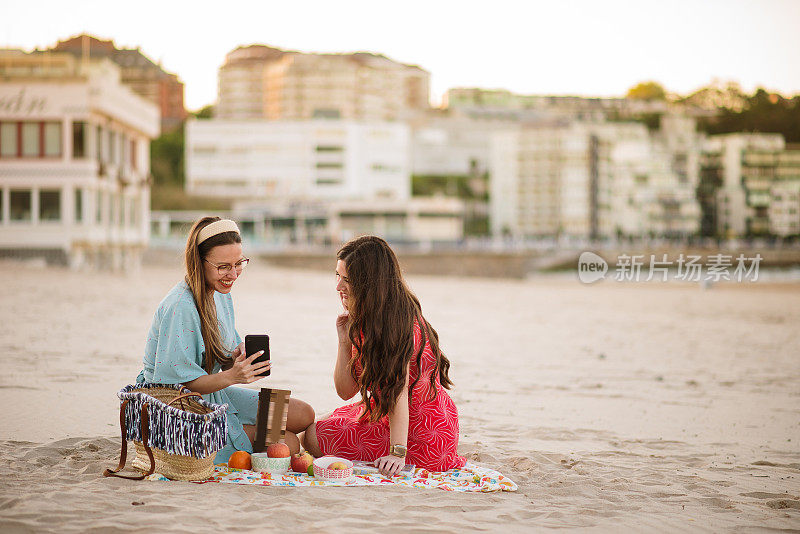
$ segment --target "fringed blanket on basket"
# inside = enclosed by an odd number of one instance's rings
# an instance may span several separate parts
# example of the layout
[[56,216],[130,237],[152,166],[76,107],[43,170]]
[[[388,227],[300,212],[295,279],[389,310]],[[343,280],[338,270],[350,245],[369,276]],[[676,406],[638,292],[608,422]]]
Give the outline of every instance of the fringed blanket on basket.
[[[134,479],[141,479],[156,472],[169,478],[180,480],[207,480],[214,472],[213,460],[216,452],[226,446],[227,406],[205,402],[199,393],[194,393],[182,385],[140,383],[127,386],[117,393],[120,400],[120,422],[122,443],[119,466],[114,470],[106,470],[103,475]],[[127,453],[127,440],[134,441],[137,453],[132,465],[146,474],[138,476],[126,476],[118,474],[125,466]]]

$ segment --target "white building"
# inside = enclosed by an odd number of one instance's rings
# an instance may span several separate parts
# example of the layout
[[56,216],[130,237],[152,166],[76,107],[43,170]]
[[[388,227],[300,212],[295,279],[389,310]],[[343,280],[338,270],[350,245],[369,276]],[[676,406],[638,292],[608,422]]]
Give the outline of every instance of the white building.
[[401,200],[409,199],[411,190],[410,177],[409,130],[405,124],[388,122],[361,122],[323,119],[303,121],[230,120],[190,120],[186,126],[186,189],[189,194],[240,199],[329,200],[355,198],[365,199],[382,198]]
[[600,173],[598,202],[599,236],[611,237],[615,235],[639,237],[653,236],[676,237],[695,234],[699,229],[700,209],[696,197],[699,174],[699,137],[695,130],[695,121],[689,118],[664,115],[659,130],[650,133],[643,124],[625,123],[607,123],[594,128],[601,146],[606,145],[608,152],[608,173]]
[[592,204],[590,196],[592,182],[590,160],[590,137],[582,127],[562,123],[547,123],[521,126],[514,130],[496,133],[492,139],[492,153],[490,167],[490,227],[493,235],[510,235],[520,237],[551,237],[566,233],[570,235],[589,235],[592,230]]
[[[404,201],[393,199],[354,200],[289,202],[237,201],[228,216],[237,222],[250,249],[268,249],[339,244],[359,235],[374,234],[396,243],[430,243],[439,242],[452,243],[463,239],[463,203],[453,198],[416,198]],[[154,241],[158,244],[178,247],[185,239],[186,231],[192,222],[204,214],[200,212],[160,211],[152,213],[152,229]]]
[[[800,176],[798,179],[777,183],[771,188],[772,198],[768,211],[770,233],[774,235],[782,237],[791,236],[800,236]],[[796,154],[800,155],[799,150]]]
[[693,122],[667,121],[659,133],[651,134],[644,125],[637,123],[589,123],[557,121],[522,124],[515,130],[495,134],[492,140],[491,161],[490,227],[493,235],[510,235],[520,237],[548,237],[607,238],[618,236],[675,236],[696,233],[699,220],[699,208],[694,195],[698,173],[687,166],[697,164]]
[[787,150],[782,134],[736,133],[709,137],[704,147],[704,173],[714,202],[709,208],[713,213],[714,233],[727,237],[739,237],[771,234],[778,236],[800,235],[800,210],[798,204],[798,194],[800,190],[800,150]]
[[463,116],[441,117],[429,116],[424,118],[420,117],[412,122],[411,139],[412,174],[424,176],[466,176],[487,170],[490,156],[490,141],[493,132],[505,128],[509,128],[508,124],[493,124],[487,121],[479,121]]
[[781,134],[756,134],[734,133],[709,137],[704,146],[704,168],[707,173],[712,172],[716,183],[712,193],[715,211],[715,234],[727,237],[740,237],[769,233],[769,209],[772,198],[772,186],[776,183],[777,156],[786,148]]
[[771,188],[771,202],[768,212],[771,234],[782,237],[791,236],[800,236],[800,148],[795,145],[779,153],[777,159],[776,178]]
[[473,87],[450,88],[444,96],[445,105],[448,110],[459,110],[473,116],[489,116],[493,114],[501,117],[503,110],[507,111],[529,112],[516,115],[521,117],[530,116],[530,112],[536,112],[558,119],[567,119],[588,122],[601,122],[611,117],[621,117],[642,114],[663,114],[671,108],[678,108],[684,112],[688,111],[688,106],[675,106],[663,101],[634,99],[615,97],[594,97],[551,95],[527,95],[514,93],[503,89],[489,89]]
[[457,199],[440,197],[432,198],[416,198],[401,202],[394,200],[381,199],[368,203],[353,201],[338,202],[332,206],[329,231],[335,242],[344,242],[359,235],[370,234],[378,235],[395,242],[455,242],[463,239],[463,203]]
[[137,264],[140,251],[147,245],[149,231],[149,142],[159,132],[159,113],[157,107],[121,85],[119,68],[108,60],[82,62],[68,54],[26,54],[16,51],[2,51],[0,55],[0,247],[4,254],[20,257],[41,254],[77,265],[88,262],[120,267]]

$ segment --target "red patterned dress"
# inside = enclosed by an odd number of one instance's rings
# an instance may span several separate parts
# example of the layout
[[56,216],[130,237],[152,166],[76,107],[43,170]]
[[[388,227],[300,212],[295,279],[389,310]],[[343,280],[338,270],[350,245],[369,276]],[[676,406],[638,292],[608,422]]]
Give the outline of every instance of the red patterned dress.
[[[409,384],[413,383],[419,374],[420,378],[410,395],[407,463],[433,471],[443,471],[464,466],[466,459],[457,454],[459,428],[457,408],[436,375],[436,399],[429,400],[430,377],[435,368],[436,359],[427,339],[418,370],[416,358],[412,357],[409,370]],[[327,418],[316,422],[316,434],[323,454],[339,456],[351,460],[372,461],[389,454],[390,430],[388,416],[374,423],[359,421],[363,411],[362,403],[358,402],[338,408]],[[418,353],[422,338],[419,325],[414,325],[414,355]],[[355,359],[354,364],[356,373],[359,378],[362,372],[359,362]],[[356,359],[357,354],[354,346],[352,355]]]

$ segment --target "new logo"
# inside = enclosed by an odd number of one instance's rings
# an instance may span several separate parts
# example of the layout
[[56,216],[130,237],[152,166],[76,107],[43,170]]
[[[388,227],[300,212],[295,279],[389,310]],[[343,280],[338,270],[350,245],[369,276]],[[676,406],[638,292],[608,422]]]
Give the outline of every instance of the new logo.
[[580,254],[578,265],[578,276],[580,281],[587,284],[595,282],[604,278],[608,270],[608,263],[598,255],[592,252],[586,251]]

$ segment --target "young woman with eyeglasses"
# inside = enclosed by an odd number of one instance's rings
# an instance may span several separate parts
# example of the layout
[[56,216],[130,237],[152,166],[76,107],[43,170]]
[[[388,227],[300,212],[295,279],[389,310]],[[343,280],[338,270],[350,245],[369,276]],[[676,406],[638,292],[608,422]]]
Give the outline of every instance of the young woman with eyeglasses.
[[[169,384],[183,384],[191,390],[200,393],[210,402],[229,405],[227,422],[228,426],[226,446],[216,454],[215,463],[224,463],[235,450],[252,451],[257,411],[258,391],[234,386],[251,383],[263,377],[257,376],[270,368],[270,362],[253,363],[262,352],[247,357],[240,337],[235,328],[233,302],[229,292],[249,261],[242,253],[241,237],[235,222],[214,217],[205,217],[195,222],[188,236],[184,255],[186,278],[174,287],[161,302],[152,322],[145,349],[144,367],[136,382],[153,382]],[[292,452],[298,452],[300,445],[296,434],[313,424],[315,415],[311,406],[292,397],[288,407],[286,442]]]

